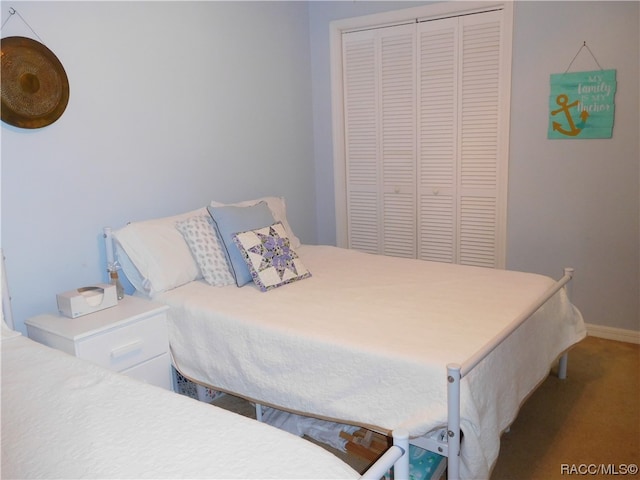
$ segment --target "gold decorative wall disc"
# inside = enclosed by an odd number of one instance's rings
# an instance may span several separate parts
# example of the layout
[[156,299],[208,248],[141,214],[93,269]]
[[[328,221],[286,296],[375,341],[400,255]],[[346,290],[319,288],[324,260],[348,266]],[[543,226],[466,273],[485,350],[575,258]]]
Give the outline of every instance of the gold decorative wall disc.
[[65,111],[69,97],[69,84],[65,70],[55,54],[44,45],[30,38],[14,36],[1,39],[1,119],[8,124],[22,128],[36,129],[49,125],[57,120]]

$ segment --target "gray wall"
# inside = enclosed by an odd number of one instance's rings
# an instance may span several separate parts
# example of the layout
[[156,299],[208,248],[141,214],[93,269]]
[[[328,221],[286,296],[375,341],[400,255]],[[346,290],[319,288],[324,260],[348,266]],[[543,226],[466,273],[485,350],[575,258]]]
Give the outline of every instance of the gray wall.
[[[636,331],[640,330],[640,219],[639,80],[639,2],[531,2],[517,1],[514,7],[513,68],[508,210],[507,268],[560,277],[564,266],[574,266],[573,298],[588,323]],[[616,69],[618,85],[613,138],[593,140],[547,140],[549,74],[564,72],[585,40],[603,69]],[[335,243],[329,64],[329,21],[418,5],[404,2],[311,2],[310,17],[317,209],[319,243]],[[598,65],[584,48],[571,67],[571,71],[598,70]]]
[[[508,268],[553,273],[561,264],[576,267],[574,298],[589,323],[635,330],[640,330],[640,300],[639,179],[640,173],[639,124],[639,2],[517,2],[515,19],[512,103],[508,245]],[[617,69],[617,91],[615,99],[615,120],[612,139],[595,140],[547,140],[545,133],[547,112],[548,74],[564,72],[584,41],[603,69]],[[598,70],[598,65],[584,48],[572,66],[571,71]]]
[[[66,112],[57,122],[45,128],[32,131],[14,128],[2,123],[2,241],[17,328],[28,316],[56,310],[55,294],[106,279],[102,226],[119,227],[130,221],[175,214],[202,206],[214,199],[231,201],[275,194],[287,197],[292,227],[304,242],[315,241],[313,157],[308,21],[307,3],[289,2],[2,2],[2,22],[13,6],[62,61],[70,81],[70,99]],[[28,29],[17,16],[13,16],[1,34],[31,36]]]

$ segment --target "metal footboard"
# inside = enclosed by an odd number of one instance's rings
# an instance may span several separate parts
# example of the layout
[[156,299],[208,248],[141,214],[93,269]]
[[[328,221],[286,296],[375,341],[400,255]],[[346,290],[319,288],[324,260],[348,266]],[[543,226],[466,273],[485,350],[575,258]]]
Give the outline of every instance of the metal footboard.
[[[461,365],[453,363],[447,365],[447,405],[448,411],[446,449],[434,452],[447,456],[447,480],[458,480],[460,473],[460,447],[461,441],[460,418],[460,383],[463,378],[541,307],[545,303],[561,289],[566,286],[573,277],[574,268],[565,268],[563,277],[559,280],[534,302],[527,311],[522,314],[503,330],[489,343]],[[409,454],[401,455],[394,465],[394,480],[409,480]],[[410,440],[404,431],[394,432],[393,433],[394,446],[399,447],[399,451],[408,452]],[[558,376],[562,379],[566,378],[568,353],[564,352],[560,359]],[[567,295],[571,296],[567,287]]]

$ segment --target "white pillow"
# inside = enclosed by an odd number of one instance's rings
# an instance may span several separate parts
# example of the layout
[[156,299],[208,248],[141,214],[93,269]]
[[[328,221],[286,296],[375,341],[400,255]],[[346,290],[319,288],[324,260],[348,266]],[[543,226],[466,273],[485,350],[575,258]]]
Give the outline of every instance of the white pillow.
[[148,295],[148,288],[145,287],[145,278],[140,273],[130,259],[118,241],[114,239],[113,245],[115,252],[115,258],[122,270],[125,276],[138,292]]
[[293,232],[287,220],[285,199],[282,197],[269,196],[251,200],[244,201],[232,204],[227,204],[215,201],[211,201],[211,206],[215,207],[226,206],[237,206],[241,207],[248,206],[252,206],[262,201],[266,202],[276,222],[281,222],[286,230],[290,243],[291,247],[295,249],[300,247],[301,243],[298,237]]
[[125,274],[136,290],[151,298],[160,293],[177,287],[202,277],[200,270],[185,240],[176,227],[176,222],[198,215],[208,215],[206,208],[202,208],[179,215],[138,222],[133,222],[122,228],[113,232],[113,237],[116,241],[116,251],[119,255],[123,251],[127,258],[118,255],[118,259]]

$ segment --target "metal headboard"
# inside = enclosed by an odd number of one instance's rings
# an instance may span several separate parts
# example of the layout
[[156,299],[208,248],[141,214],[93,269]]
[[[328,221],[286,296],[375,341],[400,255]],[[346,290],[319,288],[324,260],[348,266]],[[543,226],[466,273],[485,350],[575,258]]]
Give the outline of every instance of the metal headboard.
[[7,277],[5,273],[5,257],[1,248],[0,252],[2,259],[1,264],[2,288],[2,318],[9,328],[14,329],[13,317],[12,313],[10,292],[9,291]]

